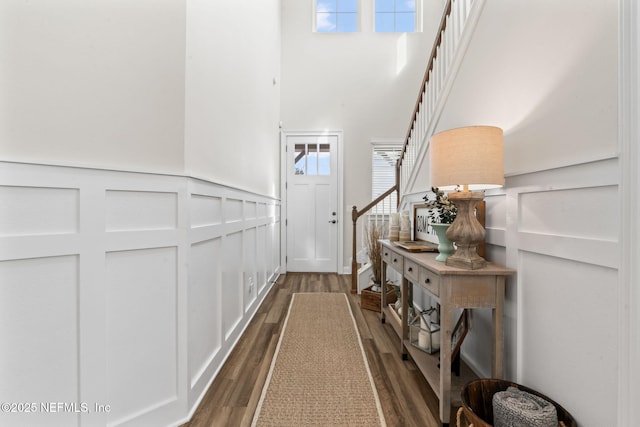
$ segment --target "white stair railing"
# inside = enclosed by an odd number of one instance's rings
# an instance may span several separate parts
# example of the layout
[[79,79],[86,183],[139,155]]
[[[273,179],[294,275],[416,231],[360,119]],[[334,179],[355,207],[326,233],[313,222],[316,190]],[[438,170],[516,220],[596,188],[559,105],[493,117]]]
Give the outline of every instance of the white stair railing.
[[[353,229],[352,254],[352,292],[357,293],[358,269],[357,252],[365,246],[367,226],[371,224],[384,224],[388,229],[391,202],[390,193],[397,192],[397,201],[402,205],[401,197],[410,189],[425,158],[429,139],[433,133],[443,107],[445,99],[453,80],[453,76],[460,64],[463,56],[486,0],[448,0],[432,50],[428,64],[410,122],[396,170],[396,185],[361,210],[354,206],[352,211]],[[366,219],[358,223],[358,219],[366,214]],[[357,237],[359,227],[360,241]]]
[[428,65],[405,139],[403,152],[398,162],[400,177],[400,194],[405,195],[415,179],[419,168],[426,155],[426,148],[442,109],[444,100],[452,82],[452,70],[457,68],[461,61],[463,53],[467,46],[485,0],[448,0],[438,34],[433,47]]

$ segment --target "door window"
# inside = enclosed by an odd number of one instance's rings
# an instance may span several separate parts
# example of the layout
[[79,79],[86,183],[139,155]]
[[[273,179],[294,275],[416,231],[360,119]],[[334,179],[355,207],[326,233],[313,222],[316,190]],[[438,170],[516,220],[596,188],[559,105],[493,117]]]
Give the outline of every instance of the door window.
[[295,144],[294,161],[295,175],[322,176],[327,176],[331,174],[331,161],[330,144],[325,144],[318,143],[314,144]]

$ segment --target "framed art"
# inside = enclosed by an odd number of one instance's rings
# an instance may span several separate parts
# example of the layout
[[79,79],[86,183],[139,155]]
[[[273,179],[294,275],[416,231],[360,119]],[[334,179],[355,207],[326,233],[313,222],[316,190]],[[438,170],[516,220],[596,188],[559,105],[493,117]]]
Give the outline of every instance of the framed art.
[[451,343],[452,347],[452,354],[451,359],[454,360],[459,355],[461,346],[464,339],[468,332],[469,327],[468,316],[468,310],[464,308],[456,324],[452,333],[452,339]]

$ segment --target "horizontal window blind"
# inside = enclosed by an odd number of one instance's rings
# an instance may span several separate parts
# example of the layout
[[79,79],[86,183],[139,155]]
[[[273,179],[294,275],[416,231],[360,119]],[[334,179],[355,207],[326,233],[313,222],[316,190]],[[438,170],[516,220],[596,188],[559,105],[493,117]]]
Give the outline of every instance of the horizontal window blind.
[[[387,145],[374,145],[372,159],[372,199],[374,199],[390,189],[396,182],[396,163],[401,153],[402,145],[393,144]],[[391,212],[396,212],[397,206],[397,194],[395,191],[390,197],[390,206]]]

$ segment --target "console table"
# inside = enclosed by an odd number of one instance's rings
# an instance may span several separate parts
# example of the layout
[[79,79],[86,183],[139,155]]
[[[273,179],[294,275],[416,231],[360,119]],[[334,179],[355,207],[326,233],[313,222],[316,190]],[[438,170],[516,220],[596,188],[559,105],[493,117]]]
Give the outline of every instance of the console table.
[[[382,322],[389,321],[401,339],[401,355],[406,359],[409,354],[439,399],[439,415],[443,427],[449,424],[451,404],[460,405],[460,391],[464,385],[476,377],[467,366],[462,366],[460,376],[452,379],[451,375],[452,313],[454,309],[475,308],[492,308],[493,332],[491,349],[492,361],[492,378],[503,378],[504,373],[503,360],[503,318],[505,283],[506,277],[515,274],[514,270],[505,268],[489,262],[486,267],[478,270],[469,270],[448,266],[444,263],[435,260],[436,253],[419,253],[406,251],[387,240],[382,240],[382,283],[386,283],[386,267],[389,266],[402,275],[401,291],[402,295],[402,316],[386,304],[385,292],[382,292],[381,317]],[[440,352],[431,355],[411,345],[408,334],[409,326],[405,315],[408,311],[408,301],[404,296],[408,294],[408,287],[410,283],[420,286],[440,302]]]

